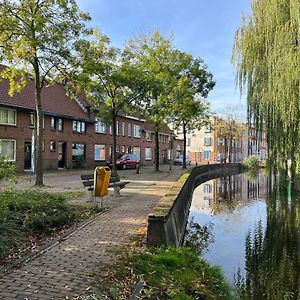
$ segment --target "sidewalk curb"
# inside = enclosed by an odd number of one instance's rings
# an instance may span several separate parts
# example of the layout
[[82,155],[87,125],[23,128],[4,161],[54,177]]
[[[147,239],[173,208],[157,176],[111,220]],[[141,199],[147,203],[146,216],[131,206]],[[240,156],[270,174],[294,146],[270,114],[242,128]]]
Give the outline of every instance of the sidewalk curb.
[[30,252],[19,258],[9,263],[5,266],[4,267],[0,267],[0,279],[6,276],[6,275],[23,266],[27,263],[42,255],[54,247],[58,245],[62,242],[66,240],[74,234],[94,221],[100,216],[111,211],[112,210],[108,208],[96,214],[85,221],[82,222],[77,225],[75,225],[68,230],[67,231],[67,232],[51,241],[45,244],[38,247],[36,251],[32,252]]

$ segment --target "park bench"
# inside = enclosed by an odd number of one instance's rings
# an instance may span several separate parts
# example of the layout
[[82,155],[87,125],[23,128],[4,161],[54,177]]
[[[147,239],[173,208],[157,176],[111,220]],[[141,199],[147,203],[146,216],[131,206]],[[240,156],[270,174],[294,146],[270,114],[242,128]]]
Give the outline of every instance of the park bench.
[[[93,199],[94,183],[94,174],[82,174],[81,177],[82,182],[84,187],[86,187],[91,193],[91,200]],[[110,181],[109,186],[109,188],[114,188],[114,195],[118,197],[120,197],[120,190],[124,188],[129,182],[130,181],[118,181],[114,182]]]

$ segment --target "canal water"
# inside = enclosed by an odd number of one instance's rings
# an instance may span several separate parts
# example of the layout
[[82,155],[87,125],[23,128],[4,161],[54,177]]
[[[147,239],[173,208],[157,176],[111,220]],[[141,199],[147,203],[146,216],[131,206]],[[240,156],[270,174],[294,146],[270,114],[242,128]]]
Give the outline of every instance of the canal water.
[[202,251],[201,256],[213,265],[220,266],[228,282],[232,284],[244,299],[300,299],[300,198],[292,197],[289,182],[280,189],[270,184],[268,177],[265,173],[260,173],[256,176],[244,174],[210,180],[200,185],[194,191],[189,218],[189,227],[198,223],[207,234],[202,236],[207,238],[207,249]]

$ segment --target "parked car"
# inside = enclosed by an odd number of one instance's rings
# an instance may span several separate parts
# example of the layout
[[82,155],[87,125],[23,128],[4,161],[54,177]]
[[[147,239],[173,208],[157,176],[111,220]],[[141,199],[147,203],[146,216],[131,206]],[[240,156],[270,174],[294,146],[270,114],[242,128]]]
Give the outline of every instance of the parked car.
[[124,154],[123,156],[116,161],[117,168],[120,169],[124,169],[131,168],[136,169],[139,164],[139,160],[137,156],[138,155],[132,154]]
[[[107,161],[106,164],[112,171],[113,166],[112,157],[109,158],[111,159]],[[117,154],[117,160],[121,158],[124,154],[125,153],[121,154]]]
[[[182,165],[183,163],[183,155],[180,155],[176,157],[173,163],[176,164]],[[186,156],[186,165],[190,165],[191,164],[191,160],[190,160],[189,156]]]

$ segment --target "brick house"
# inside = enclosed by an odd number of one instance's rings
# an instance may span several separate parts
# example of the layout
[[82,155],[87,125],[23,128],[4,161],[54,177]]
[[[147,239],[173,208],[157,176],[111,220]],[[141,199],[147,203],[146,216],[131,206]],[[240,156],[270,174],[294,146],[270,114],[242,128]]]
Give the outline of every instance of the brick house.
[[[84,166],[90,168],[104,164],[111,158],[112,136],[110,126],[103,125],[90,111],[90,107],[79,99],[69,100],[62,85],[56,84],[49,87],[45,87],[42,92],[42,104],[44,115],[44,169],[71,168]],[[8,160],[16,162],[17,171],[31,170],[33,163],[34,128],[35,118],[34,89],[34,81],[28,77],[26,87],[19,93],[15,93],[11,98],[8,94],[9,86],[7,81],[3,80],[0,86],[0,154],[5,156]],[[142,165],[149,165],[154,163],[154,140],[153,129],[145,120],[129,116],[119,116],[117,120],[117,153],[135,152],[139,157]],[[168,162],[168,151],[170,138],[173,133],[168,129],[164,129],[160,134],[160,163]],[[182,141],[176,139],[174,153],[178,147],[182,149]]]

